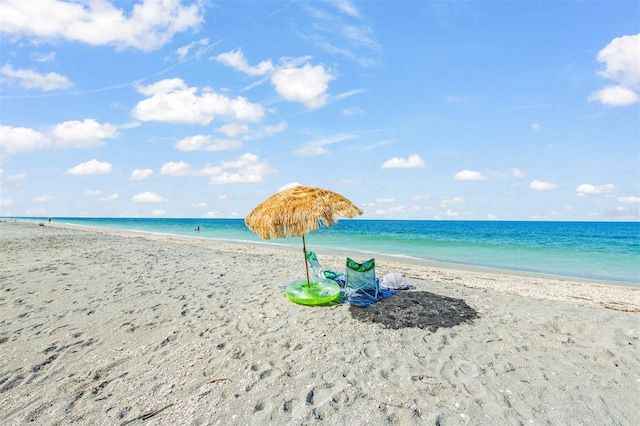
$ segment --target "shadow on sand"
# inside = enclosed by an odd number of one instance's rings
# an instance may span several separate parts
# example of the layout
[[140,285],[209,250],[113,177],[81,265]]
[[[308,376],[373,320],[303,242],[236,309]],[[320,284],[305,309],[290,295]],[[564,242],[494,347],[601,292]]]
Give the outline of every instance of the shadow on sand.
[[474,319],[479,317],[478,313],[461,299],[452,298],[423,291],[401,291],[394,295],[366,308],[352,306],[348,307],[352,317],[361,321],[380,324],[387,328],[395,329],[406,328],[414,328],[427,329],[434,333],[439,327],[452,327],[464,323],[472,323]]

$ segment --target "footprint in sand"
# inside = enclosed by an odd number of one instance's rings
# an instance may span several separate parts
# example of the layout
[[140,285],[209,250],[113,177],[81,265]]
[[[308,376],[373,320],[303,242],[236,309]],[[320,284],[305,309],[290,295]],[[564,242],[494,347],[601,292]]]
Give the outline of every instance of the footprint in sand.
[[251,420],[251,424],[256,425],[261,425],[268,424],[272,423],[273,411],[273,407],[269,404],[264,403],[263,401],[258,401],[253,408],[253,415]]
[[167,336],[162,342],[161,341],[159,347],[156,347],[156,351],[157,350],[176,340],[178,332],[174,331],[171,335]]
[[364,355],[368,358],[375,359],[379,358],[380,356],[380,351],[376,343],[374,342],[369,342],[364,345],[363,350]]
[[319,406],[330,402],[335,400],[339,400],[339,395],[342,391],[342,389],[335,389],[329,385],[322,385],[324,386],[313,387],[308,391],[305,397],[305,402],[310,405]]
[[[454,357],[450,357],[450,361],[447,361],[445,365],[442,369],[442,377],[450,383],[454,387],[460,391],[468,394],[476,398],[481,398],[486,395],[486,390],[480,381],[476,379],[480,373],[478,366],[466,360],[458,360]],[[453,362],[454,366],[450,366],[451,362]]]
[[469,394],[477,398],[480,398],[486,395],[486,389],[476,378],[479,374],[478,366],[468,361],[464,360],[457,363],[457,368],[454,370],[453,374],[458,380],[462,388]]
[[282,411],[285,413],[290,413],[292,410],[294,401],[293,399],[289,399],[284,402],[282,406]]

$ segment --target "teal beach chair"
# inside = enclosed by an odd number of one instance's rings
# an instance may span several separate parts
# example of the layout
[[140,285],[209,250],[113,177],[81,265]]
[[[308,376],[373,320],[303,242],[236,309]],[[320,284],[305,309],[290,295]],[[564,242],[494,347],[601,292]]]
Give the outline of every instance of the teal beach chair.
[[310,275],[316,278],[321,279],[329,279],[337,282],[343,286],[345,279],[345,274],[336,272],[331,270],[324,269],[320,263],[317,256],[315,252],[311,251],[306,251],[307,262],[311,271]]

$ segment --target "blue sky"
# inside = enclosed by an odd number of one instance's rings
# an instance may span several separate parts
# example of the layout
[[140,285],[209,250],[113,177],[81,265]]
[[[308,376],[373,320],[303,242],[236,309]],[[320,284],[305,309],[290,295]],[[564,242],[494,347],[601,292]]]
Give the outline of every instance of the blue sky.
[[640,3],[636,1],[529,2],[331,1],[185,1],[173,0],[120,1],[0,0],[0,181],[0,216],[189,217],[244,217],[268,195],[293,184],[324,187],[343,194],[364,210],[366,219],[541,220],[640,220]]

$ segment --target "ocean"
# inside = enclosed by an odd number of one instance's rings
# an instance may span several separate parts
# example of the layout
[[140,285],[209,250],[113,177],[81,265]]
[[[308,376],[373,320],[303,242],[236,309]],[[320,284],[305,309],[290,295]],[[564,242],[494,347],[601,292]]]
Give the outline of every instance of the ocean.
[[[640,222],[545,222],[374,220],[353,219],[339,221],[335,226],[308,233],[305,238],[308,249],[318,252],[323,250],[338,251],[360,260],[378,254],[508,270],[549,274],[559,276],[621,282],[640,285]],[[56,223],[184,236],[207,239],[301,247],[301,238],[291,238],[263,240],[246,227],[243,219],[149,218],[52,218]],[[18,218],[22,220],[46,222],[47,218]]]

